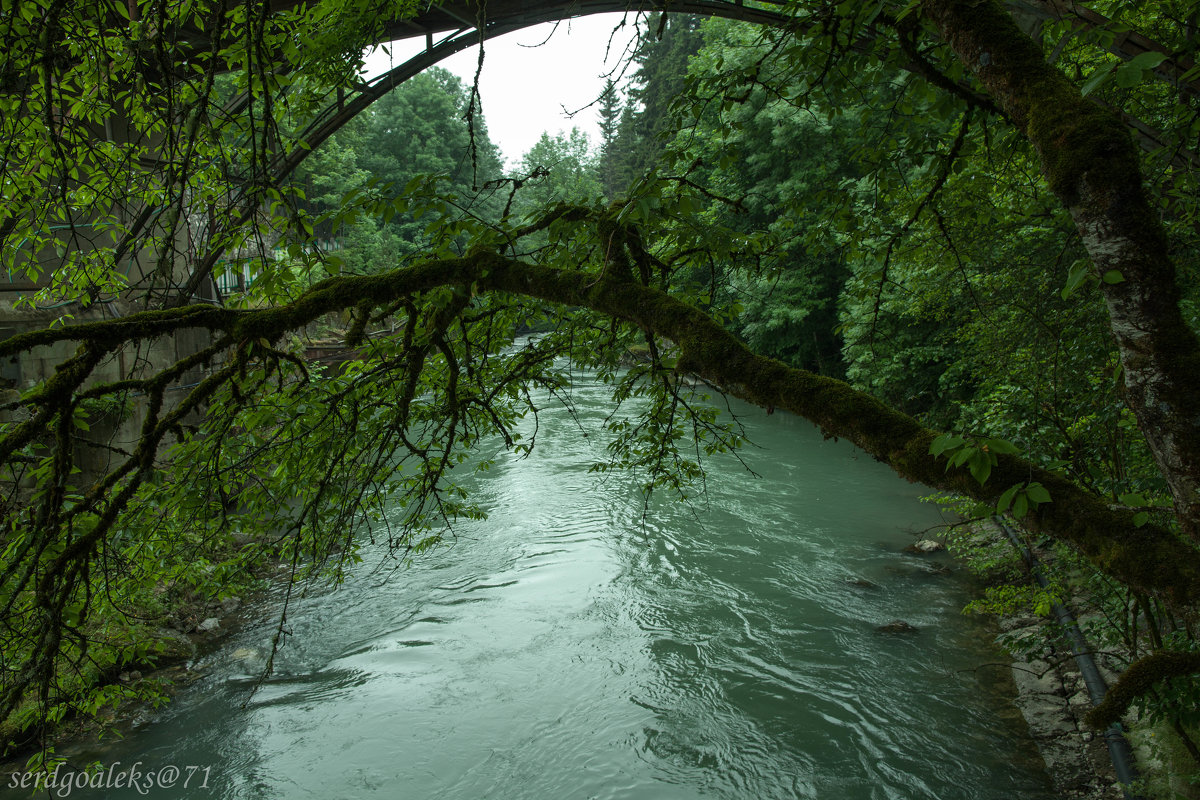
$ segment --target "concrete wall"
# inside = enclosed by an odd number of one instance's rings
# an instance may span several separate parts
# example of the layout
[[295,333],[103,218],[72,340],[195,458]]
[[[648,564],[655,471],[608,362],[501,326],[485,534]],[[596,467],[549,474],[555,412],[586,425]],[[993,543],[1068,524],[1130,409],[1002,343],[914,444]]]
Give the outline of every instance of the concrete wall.
[[[133,377],[145,377],[203,348],[209,342],[209,333],[203,330],[187,330],[175,336],[164,337],[123,349],[98,365],[87,384],[92,385]],[[90,431],[78,431],[80,441],[75,450],[76,463],[84,472],[79,481],[81,485],[108,470],[120,455],[109,448],[131,451],[136,445],[144,415],[139,405],[145,400],[135,395],[133,413],[127,420],[92,418]],[[0,364],[0,406],[15,402],[20,394],[52,376],[59,364],[74,355],[79,345],[68,341],[40,347]],[[12,302],[0,302],[0,340],[26,331],[44,328],[53,321],[54,315],[47,311],[14,310]],[[165,397],[167,408],[186,395],[189,388],[204,377],[205,370],[194,369],[168,390]],[[102,308],[78,314],[70,324],[112,318],[116,309]],[[28,419],[29,412],[24,409],[0,409],[0,422]]]

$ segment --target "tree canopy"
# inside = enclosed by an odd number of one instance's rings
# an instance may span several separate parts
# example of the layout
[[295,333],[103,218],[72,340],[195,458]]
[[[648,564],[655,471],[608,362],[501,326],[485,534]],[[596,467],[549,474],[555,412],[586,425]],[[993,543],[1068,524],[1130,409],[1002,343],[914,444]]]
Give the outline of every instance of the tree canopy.
[[[264,558],[284,559],[298,580],[352,559],[356,537],[384,535],[403,556],[428,548],[456,518],[484,513],[454,483],[454,468],[480,468],[473,446],[492,436],[523,452],[512,423],[570,385],[569,363],[596,367],[613,386],[614,405],[644,397],[638,412],[612,416],[611,467],[638,469],[646,488],[688,496],[704,455],[738,445],[737,426],[698,400],[691,375],[764,406],[792,411],[853,442],[909,479],[971,497],[1071,546],[1130,591],[1182,610],[1200,597],[1200,391],[1200,351],[1194,312],[1197,85],[1195,3],[1024,3],[1016,12],[996,0],[844,3],[794,0],[787,25],[769,29],[711,24],[704,47],[694,22],[650,24],[631,106],[604,99],[605,145],[596,165],[578,137],[544,138],[517,174],[503,178],[471,91],[441,72],[419,76],[299,163],[306,127],[356,88],[363,52],[387,18],[417,13],[413,5],[333,0],[287,5],[65,3],[17,2],[0,15],[1,248],[13,291],[0,358],[22,358],[0,425],[4,519],[0,590],[0,716],[23,724],[112,701],[121,689],[88,690],[120,664],[151,657],[170,643],[129,636],[161,591],[222,592]],[[358,357],[339,373],[308,366],[302,338],[320,324],[340,329]],[[253,291],[224,297],[213,277],[250,265]],[[1166,512],[1142,497],[1160,492]],[[530,328],[549,333],[514,344]],[[630,350],[645,359],[620,368]]]

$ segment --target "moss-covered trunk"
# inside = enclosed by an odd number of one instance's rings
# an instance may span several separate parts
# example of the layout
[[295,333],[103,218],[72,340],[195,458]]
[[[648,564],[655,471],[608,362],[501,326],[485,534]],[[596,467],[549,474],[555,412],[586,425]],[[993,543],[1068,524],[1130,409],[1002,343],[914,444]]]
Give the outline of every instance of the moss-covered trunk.
[[1200,541],[1200,354],[1200,341],[1181,315],[1175,266],[1168,253],[1167,237],[1146,196],[1138,153],[1129,131],[1114,114],[1086,100],[1075,86],[1045,61],[1040,47],[1022,33],[1000,3],[993,0],[923,0],[923,10],[953,50],[1032,143],[1051,189],[1070,211],[1099,278],[1124,371],[1126,397],[1173,497],[1183,531]]

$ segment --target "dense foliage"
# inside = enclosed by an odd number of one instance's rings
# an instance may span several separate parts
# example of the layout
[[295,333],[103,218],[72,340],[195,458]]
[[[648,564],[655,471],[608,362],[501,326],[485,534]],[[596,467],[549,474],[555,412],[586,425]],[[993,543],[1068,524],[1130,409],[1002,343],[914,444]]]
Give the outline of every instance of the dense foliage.
[[[1,257],[16,288],[1,358],[22,357],[0,421],[5,511],[0,609],[0,712],[14,731],[113,702],[134,691],[111,680],[123,666],[151,661],[174,646],[161,629],[171,601],[234,592],[268,559],[291,564],[293,577],[336,575],[360,536],[385,536],[404,557],[426,549],[459,517],[482,514],[452,479],[486,437],[523,452],[513,421],[537,410],[534,389],[562,397],[572,378],[564,362],[595,366],[613,386],[611,468],[637,469],[646,489],[688,495],[706,454],[738,445],[737,432],[689,390],[691,373],[761,404],[796,411],[918,481],[973,498],[977,510],[1008,511],[1086,564],[1099,606],[1124,620],[1130,662],[1164,648],[1179,658],[1144,663],[1179,676],[1197,669],[1192,624],[1200,583],[1200,401],[1196,329],[1197,13],[1194,3],[1027,3],[1013,13],[997,2],[789,3],[779,28],[671,16],[647,19],[629,84],[607,86],[599,104],[602,138],[594,150],[580,133],[544,138],[505,176],[469,89],[440,69],[417,76],[329,134],[323,123],[367,90],[356,79],[363,47],[412,7],[327,0],[289,5],[20,3],[1,14]],[[342,372],[307,366],[304,337],[335,330],[357,356]],[[1153,708],[1182,725],[1195,713],[1180,688]],[[514,336],[531,328],[549,333],[517,346]],[[619,412],[630,397],[647,399],[636,414]],[[228,293],[233,272],[253,279]]]
[[[457,205],[455,215],[494,218],[499,215],[498,196],[493,193],[479,194],[480,187],[501,178],[500,158],[481,121],[471,130],[465,117],[471,97],[456,76],[436,67],[409,80],[372,105],[302,162],[296,178],[318,219],[325,220],[316,232],[318,240],[324,232],[334,243],[326,258],[333,270],[361,274],[382,269],[429,246],[428,222],[422,222],[410,211],[400,211],[386,219],[376,215],[340,211],[348,194],[371,192],[387,200],[409,185],[436,175],[439,192]],[[477,149],[472,156],[472,135]]]

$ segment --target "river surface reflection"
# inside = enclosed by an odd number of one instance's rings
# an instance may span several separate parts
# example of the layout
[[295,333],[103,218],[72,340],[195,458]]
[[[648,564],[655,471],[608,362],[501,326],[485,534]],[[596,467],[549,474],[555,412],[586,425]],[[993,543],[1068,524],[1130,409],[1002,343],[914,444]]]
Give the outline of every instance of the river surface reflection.
[[[706,494],[691,507],[655,500],[646,511],[630,478],[589,475],[589,465],[604,457],[600,436],[579,436],[579,425],[594,430],[608,409],[603,388],[585,385],[576,391],[578,423],[560,407],[544,411],[535,454],[524,460],[502,456],[476,489],[490,519],[460,526],[452,541],[403,570],[380,569],[381,554],[366,550],[364,562],[338,590],[296,600],[274,675],[250,694],[273,628],[266,615],[205,660],[208,671],[155,720],[121,741],[84,756],[106,763],[211,767],[207,788],[72,793],[71,797],[254,798],[621,800],[828,798],[832,800],[1049,798],[1054,795],[1023,724],[1005,696],[1000,656],[981,624],[960,614],[968,590],[958,574],[934,574],[930,558],[902,554],[915,532],[940,521],[935,509],[916,500],[922,492],[845,443],[826,441],[803,420],[738,405],[754,445],[742,453],[759,478],[728,456],[710,460]],[[878,634],[876,625],[903,618],[921,630],[908,636]]]

